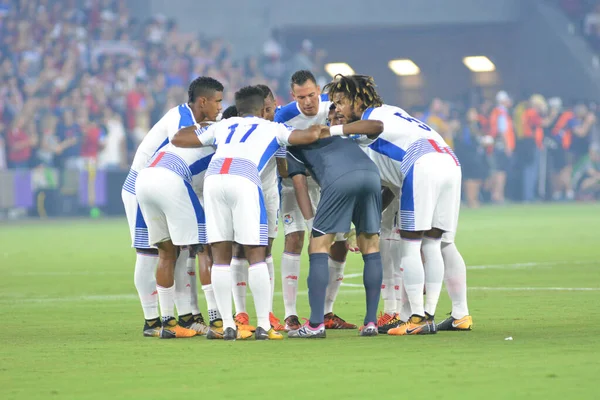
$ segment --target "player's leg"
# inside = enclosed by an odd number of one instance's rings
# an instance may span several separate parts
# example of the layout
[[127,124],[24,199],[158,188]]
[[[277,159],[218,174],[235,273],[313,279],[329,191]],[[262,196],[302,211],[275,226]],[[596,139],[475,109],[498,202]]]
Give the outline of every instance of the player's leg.
[[245,255],[243,246],[235,242],[233,243],[233,256],[231,262],[232,286],[232,291],[235,310],[235,322],[238,329],[253,332],[255,331],[255,327],[249,324],[249,316],[247,312],[246,305],[247,288],[248,282],[249,265]]
[[256,340],[275,339],[284,339],[281,334],[272,329],[269,317],[271,305],[271,286],[268,268],[265,261],[268,242],[268,220],[266,206],[262,190],[249,180],[237,176],[235,192],[236,198],[233,210],[235,241],[244,245],[244,249],[249,265],[248,282],[254,301],[257,318],[257,323],[255,334]]
[[467,302],[467,292],[466,269],[465,261],[459,252],[454,242],[458,223],[460,204],[460,191],[456,189],[459,180],[460,170],[456,169],[453,186],[454,192],[450,192],[445,200],[447,211],[443,220],[436,222],[442,225],[445,231],[441,239],[441,252],[444,264],[444,279],[448,293],[452,302],[451,316],[437,325],[438,330],[471,330],[472,326],[472,318],[469,314]]
[[348,251],[343,233],[339,233],[335,235],[334,242],[330,249],[328,262],[329,272],[329,280],[326,293],[325,312],[324,320],[326,329],[357,329],[356,325],[347,322],[333,312],[333,307],[341,286],[343,279],[346,262],[346,258]]
[[234,239],[232,205],[227,189],[231,183],[228,175],[211,175],[206,178],[204,186],[206,217],[207,239],[210,244],[213,263],[211,270],[211,280],[218,309],[222,317],[222,329],[211,326],[207,334],[207,339],[217,339],[234,340],[238,337],[232,311],[231,276],[232,243]]
[[222,330],[223,323],[222,322],[222,318],[217,306],[216,300],[212,284],[211,276],[212,266],[211,249],[210,245],[207,245],[197,253],[196,257],[198,261],[199,281],[200,279],[201,286],[207,305],[209,321],[209,326],[210,326],[218,330]]
[[136,260],[134,270],[134,282],[140,301],[145,319],[143,329],[143,335],[147,337],[155,337],[159,336],[161,327],[158,306],[158,300],[155,275],[158,259],[158,250],[150,246],[148,239],[148,233],[147,226],[138,205],[137,197],[131,191],[135,192],[135,180],[128,187],[130,191],[124,190],[122,190],[122,198],[128,223],[130,230],[132,245],[136,250]]
[[[206,334],[208,328],[202,321],[203,317],[194,318],[191,288],[195,280],[195,269],[193,264],[192,274],[188,269],[188,263],[190,252],[189,247],[203,246],[206,242],[205,217],[204,210],[198,197],[189,183],[181,180],[178,196],[164,207],[172,243],[182,247],[175,266],[175,302],[179,317],[179,325],[186,328],[195,330],[198,334]],[[198,310],[197,302],[194,307]]]
[[377,320],[377,314],[383,277],[382,259],[381,259],[379,234],[381,226],[382,204],[380,183],[377,179],[378,173],[370,171],[359,171],[353,175],[352,183],[356,191],[354,195],[356,199],[352,214],[352,221],[355,225],[357,236],[357,242],[362,254],[364,264],[363,277],[366,299],[366,314],[360,332],[361,336],[374,336],[378,335]]
[[284,304],[286,329],[291,330],[295,330],[301,328],[296,307],[298,285],[298,281],[300,274],[301,254],[304,242],[305,231],[304,220],[297,203],[293,187],[289,187],[283,186],[281,193],[281,213],[283,222],[285,239],[284,244],[284,252],[282,256],[281,263],[282,291]]
[[142,170],[139,175],[136,184],[136,191],[142,215],[147,222],[149,243],[155,244],[158,249],[158,265],[156,273],[156,278],[158,297],[161,312],[162,328],[160,338],[178,338],[195,336],[196,332],[178,325],[174,315],[175,294],[174,273],[175,265],[179,250],[172,242],[170,236],[170,229],[167,217],[168,213],[177,213],[181,211],[177,204],[173,204],[173,200],[185,193],[182,181],[174,177],[172,173],[166,170],[157,168]]
[[401,262],[403,283],[411,310],[411,317],[398,327],[388,330],[388,335],[400,335],[433,333],[433,329],[426,319],[425,314],[423,296],[425,277],[423,262],[421,256],[421,248],[424,232],[430,229],[434,211],[436,187],[433,178],[435,172],[430,171],[428,164],[424,159],[430,155],[424,155],[408,172],[405,176],[400,199],[400,210]]
[[326,292],[329,279],[329,268],[328,264],[330,248],[335,236],[335,232],[346,232],[350,230],[354,201],[353,197],[346,196],[344,183],[339,179],[340,184],[332,184],[323,190],[314,220],[309,247],[309,258],[310,262],[309,275],[307,280],[309,301],[311,312],[309,321],[299,329],[288,333],[288,337],[317,338],[322,338],[326,337],[324,321],[324,316]]
[[268,242],[266,250],[266,256],[265,261],[269,272],[271,292],[270,293],[270,312],[269,316],[271,327],[277,331],[285,331],[285,326],[281,324],[281,320],[274,315],[273,311],[273,307],[275,283],[275,273],[274,262],[272,254],[272,245],[274,240],[277,236],[278,230],[278,221],[280,198],[278,190],[271,190],[264,193],[265,204],[267,209],[268,231]]
[[186,270],[189,280],[189,287],[187,287],[189,294],[188,299],[189,299],[192,312],[192,317],[196,326],[193,328],[198,331],[200,330],[204,332],[204,334],[208,331],[208,327],[202,314],[200,311],[198,300],[198,289],[196,273],[196,255],[200,250],[204,250],[205,245],[198,245],[194,246],[188,246],[189,256],[186,261]]
[[381,288],[381,294],[384,304],[383,312],[379,317],[377,323],[379,333],[387,333],[388,330],[398,326],[400,322],[398,315],[399,311],[397,307],[397,296],[400,292],[399,287],[400,283],[396,282],[400,274],[399,263],[395,261],[396,250],[399,246],[396,236],[395,227],[396,216],[398,212],[399,202],[395,200],[383,211],[382,216],[380,243],[380,252],[382,261],[383,273],[383,280]]

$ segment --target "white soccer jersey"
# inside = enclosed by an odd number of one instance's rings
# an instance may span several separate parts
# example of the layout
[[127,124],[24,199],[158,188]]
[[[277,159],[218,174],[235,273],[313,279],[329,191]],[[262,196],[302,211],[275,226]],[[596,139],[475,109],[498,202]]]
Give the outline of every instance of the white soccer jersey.
[[205,175],[229,174],[242,176],[254,182],[257,186],[262,187],[260,176],[267,164],[274,156],[281,146],[289,144],[288,139],[293,129],[283,124],[269,121],[256,117],[250,116],[246,117],[233,117],[219,122],[197,131],[200,142],[204,145],[216,145],[217,149]]
[[[302,113],[296,101],[294,101],[278,109],[277,109],[274,120],[276,122],[285,123],[285,124],[297,129],[307,129],[313,125],[327,125],[327,120],[329,112],[329,108],[332,103],[329,99],[327,94],[321,94],[319,100],[319,105],[317,114],[313,116],[307,116]],[[291,179],[287,178],[282,180],[282,185],[285,186],[292,187]],[[286,158],[285,149],[284,147],[282,151],[277,153],[276,157],[281,158]],[[318,187],[312,178],[308,180],[309,186]]]
[[387,105],[379,107],[367,109],[363,114],[362,119],[369,120],[378,120],[384,123],[384,129],[381,135],[366,148],[367,153],[378,167],[383,181],[396,187],[400,188],[405,177],[410,171],[415,162],[424,154],[435,152],[446,152],[456,159],[450,148],[439,134],[427,125],[411,116],[401,108]]
[[296,101],[290,103],[277,110],[274,120],[276,122],[284,123],[295,128],[302,129],[306,129],[313,125],[317,124],[326,125],[327,123],[327,119],[331,103],[328,98],[328,94],[320,94],[319,105],[317,114],[313,116],[307,116],[302,113]]
[[160,167],[168,169],[180,176],[187,182],[191,184],[193,179],[196,186],[201,186],[201,182],[198,181],[198,176],[204,175],[215,153],[214,148],[210,146],[197,148],[181,148],[169,143],[165,146],[150,159],[147,166],[150,167]]
[[149,160],[161,149],[168,144],[179,129],[189,126],[194,125],[196,122],[192,112],[188,105],[185,103],[169,110],[150,130],[139,145],[133,160],[130,171],[122,189],[135,195],[135,183],[138,172],[142,169],[147,166]]

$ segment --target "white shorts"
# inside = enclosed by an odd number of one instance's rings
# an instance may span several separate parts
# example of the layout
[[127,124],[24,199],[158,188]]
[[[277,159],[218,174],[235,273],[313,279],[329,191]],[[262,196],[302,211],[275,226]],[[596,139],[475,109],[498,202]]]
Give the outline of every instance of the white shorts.
[[211,175],[206,177],[204,187],[204,197],[207,219],[207,235],[209,243],[228,241],[234,241],[243,245],[259,245],[266,246],[268,242],[268,221],[267,212],[261,188],[247,178],[235,175],[223,174],[221,175]]
[[198,198],[191,185],[174,172],[161,167],[145,168],[139,172],[136,183],[136,194],[140,209],[146,223],[149,243],[155,244],[170,240],[176,245],[180,246],[201,243],[206,244],[205,215]]
[[122,200],[124,205],[126,217],[128,222],[132,244],[131,247],[138,249],[146,249],[155,248],[155,246],[150,245],[148,237],[148,231],[146,223],[139,207],[136,195],[126,190],[122,190]]
[[402,230],[413,231],[426,231],[436,227],[446,232],[445,242],[452,242],[457,228],[461,196],[461,169],[455,158],[448,154],[435,152],[426,154],[420,157],[405,176],[401,193],[400,208],[400,226]]
[[389,206],[384,210],[382,214],[381,231],[380,238],[383,240],[400,240],[400,231],[399,220],[398,216],[400,200],[398,195],[394,197],[394,198]]
[[267,190],[263,192],[265,204],[267,212],[268,228],[268,238],[276,238],[278,231],[278,221],[280,201],[279,193],[276,187],[275,188]]

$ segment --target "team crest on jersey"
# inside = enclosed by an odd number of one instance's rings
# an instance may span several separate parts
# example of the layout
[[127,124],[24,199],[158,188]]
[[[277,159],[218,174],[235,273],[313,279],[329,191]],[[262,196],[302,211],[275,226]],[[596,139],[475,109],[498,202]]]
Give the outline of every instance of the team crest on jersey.
[[289,214],[285,214],[283,218],[284,224],[289,225],[293,222],[293,217]]

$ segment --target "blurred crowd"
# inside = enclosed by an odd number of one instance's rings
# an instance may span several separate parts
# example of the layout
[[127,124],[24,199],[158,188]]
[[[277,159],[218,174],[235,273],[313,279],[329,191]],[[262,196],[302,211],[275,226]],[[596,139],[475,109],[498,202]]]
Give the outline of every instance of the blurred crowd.
[[233,93],[243,85],[264,83],[268,85],[278,94],[280,103],[289,100],[287,81],[292,71],[299,69],[322,70],[323,51],[315,49],[309,40],[303,41],[295,52],[288,51],[273,37],[264,43],[262,54],[237,61],[230,44],[221,38],[207,38],[181,32],[175,22],[159,16],[144,20],[137,19],[123,0],[0,0],[0,164],[0,168],[75,167],[93,163],[99,168],[127,170],[133,153],[148,130],[170,108],[186,100],[188,83],[199,75],[209,75],[221,81],[226,87],[224,106],[233,104]]
[[547,98],[537,94],[517,103],[503,90],[495,95],[495,102],[483,101],[477,106],[464,110],[461,106],[435,98],[426,110],[415,109],[412,113],[437,130],[454,149],[462,164],[465,202],[472,207],[478,207],[482,200],[500,204],[508,200],[530,202],[544,200],[594,200],[600,193],[600,131],[597,119],[597,104],[580,102],[567,107],[559,97]]
[[561,7],[570,18],[574,20],[583,34],[596,49],[600,52],[600,0],[558,0]]
[[[186,100],[188,83],[197,76],[210,75],[226,86],[224,108],[233,102],[233,93],[243,85],[265,83],[276,92],[280,104],[290,101],[287,79],[298,69],[312,69],[321,84],[326,82],[323,66],[325,51],[314,48],[309,40],[303,40],[295,51],[285,50],[275,32],[264,44],[260,55],[238,60],[231,45],[221,38],[206,38],[180,31],[175,22],[159,16],[144,20],[137,19],[123,0],[0,0],[0,170],[11,168],[80,168],[91,165],[98,168],[126,171],[137,146],[152,125],[170,108]],[[495,100],[466,110],[436,98],[427,109],[413,110],[416,115],[434,127],[455,147],[463,165],[466,201],[475,208],[481,200],[502,203],[505,199],[522,200],[589,198],[597,195],[600,171],[597,148],[589,145],[596,129],[596,105],[583,103],[567,107],[557,98],[547,100],[539,95],[513,105],[507,93],[499,92]],[[585,29],[591,35],[600,33],[600,10],[587,7],[584,15]],[[590,3],[583,0],[563,0],[568,3]]]

